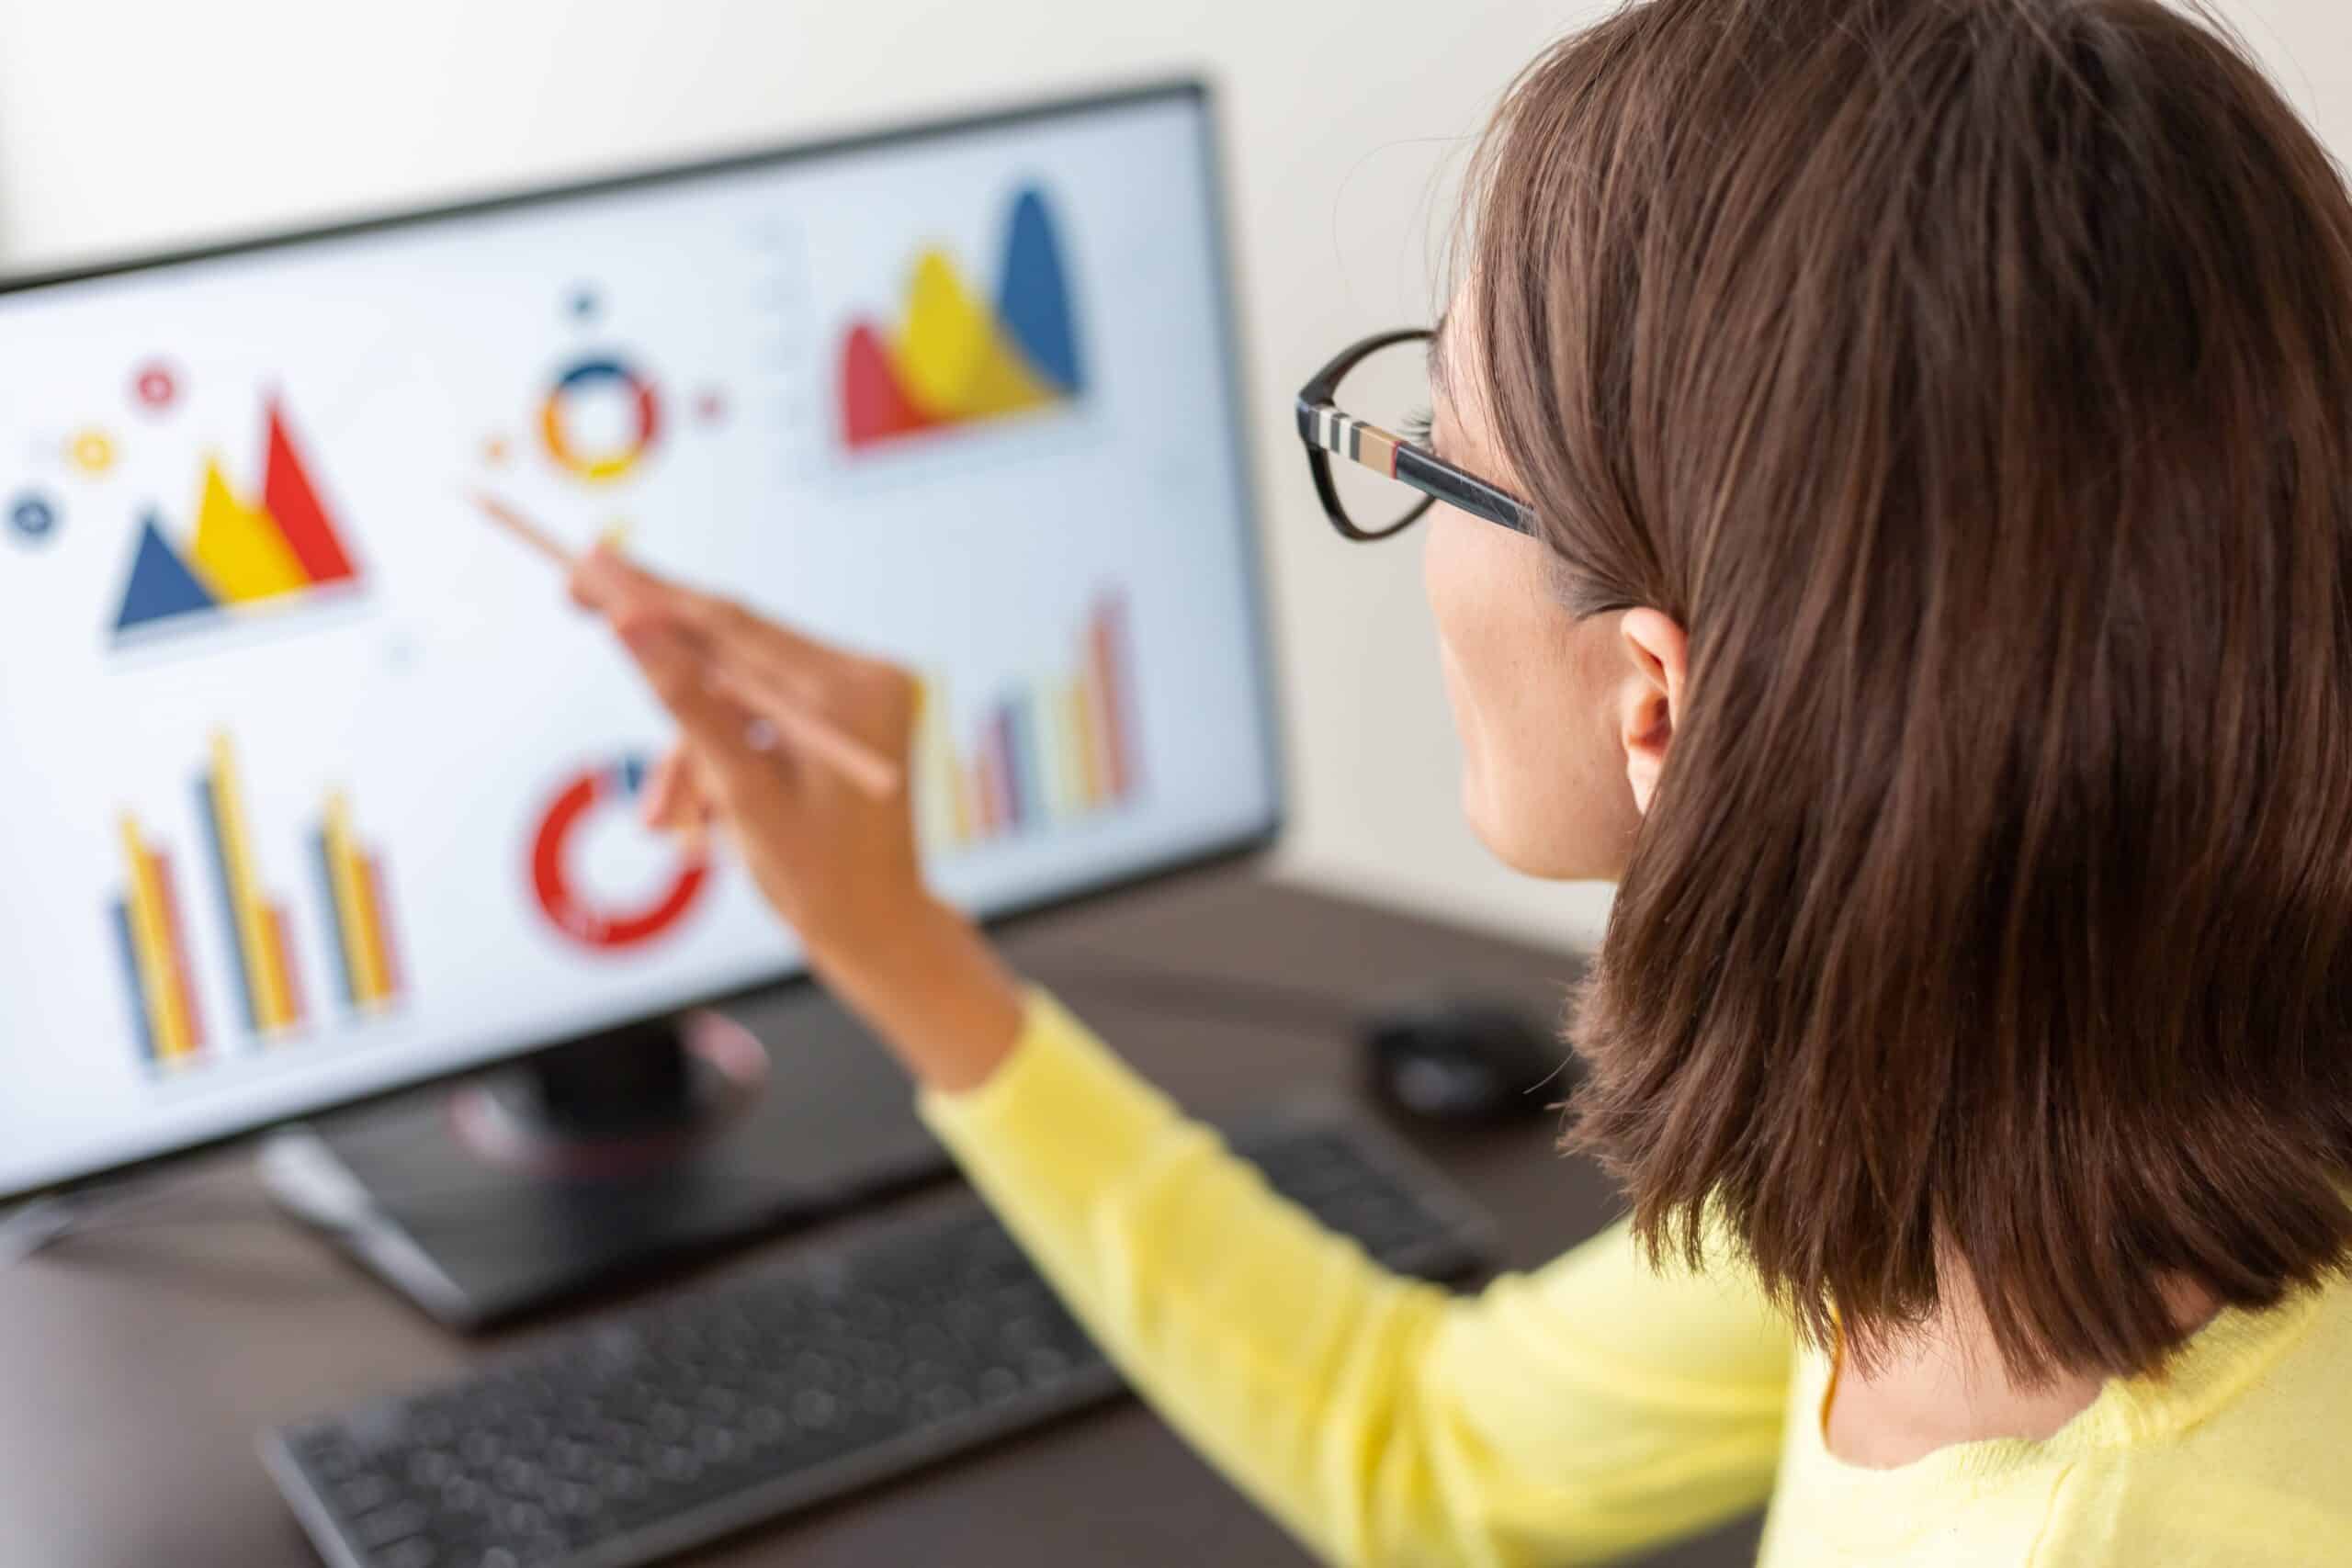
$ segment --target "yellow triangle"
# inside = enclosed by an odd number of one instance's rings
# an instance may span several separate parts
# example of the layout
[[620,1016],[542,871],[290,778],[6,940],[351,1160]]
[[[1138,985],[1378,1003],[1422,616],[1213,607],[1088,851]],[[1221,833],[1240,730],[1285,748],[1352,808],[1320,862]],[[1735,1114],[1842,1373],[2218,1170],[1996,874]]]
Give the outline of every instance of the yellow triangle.
[[966,288],[946,254],[934,249],[921,255],[914,275],[905,325],[896,348],[897,368],[915,400],[924,411],[947,419],[977,419],[1017,412],[1052,401],[1056,394],[1028,368],[985,306]]
[[232,492],[215,457],[207,458],[191,558],[220,598],[232,604],[247,603],[300,590],[309,586],[309,580],[275,519],[264,509],[249,506]]

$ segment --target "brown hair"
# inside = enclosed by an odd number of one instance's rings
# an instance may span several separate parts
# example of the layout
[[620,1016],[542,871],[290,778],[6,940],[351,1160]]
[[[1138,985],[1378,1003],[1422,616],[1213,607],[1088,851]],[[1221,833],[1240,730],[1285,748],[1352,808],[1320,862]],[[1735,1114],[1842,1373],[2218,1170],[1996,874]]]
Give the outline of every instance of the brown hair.
[[1701,1260],[1718,1222],[1815,1347],[1840,1324],[1864,1366],[1939,1305],[1939,1268],[1965,1267],[2012,1376],[2155,1371],[2182,1339],[2156,1285],[2177,1274],[2255,1308],[2321,1279],[2352,1243],[2352,209],[2335,165],[2239,47],[2152,0],[1652,0],[1566,40],[1521,79],[1482,150],[1472,200],[1476,382],[1581,614],[1654,605],[1689,629],[1690,697],[1571,1029],[1588,1074],[1570,1103],[1569,1145],[1596,1153],[1626,1188],[1645,1247]]

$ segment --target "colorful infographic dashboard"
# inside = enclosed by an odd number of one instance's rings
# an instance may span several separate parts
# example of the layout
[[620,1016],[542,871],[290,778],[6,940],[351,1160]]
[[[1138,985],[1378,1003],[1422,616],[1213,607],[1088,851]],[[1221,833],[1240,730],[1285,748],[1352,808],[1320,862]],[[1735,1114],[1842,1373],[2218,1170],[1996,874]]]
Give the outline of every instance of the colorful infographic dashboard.
[[681,1008],[796,969],[799,951],[724,844],[680,841],[645,826],[644,801],[674,729],[605,628],[569,602],[560,573],[488,518],[516,515],[571,549],[599,540],[820,637],[902,661],[923,682],[910,782],[928,875],[942,894],[985,915],[1215,852],[1268,831],[1276,813],[1250,536],[1238,470],[1200,103],[1172,90],[939,134],[702,171],[0,290],[0,1197]]

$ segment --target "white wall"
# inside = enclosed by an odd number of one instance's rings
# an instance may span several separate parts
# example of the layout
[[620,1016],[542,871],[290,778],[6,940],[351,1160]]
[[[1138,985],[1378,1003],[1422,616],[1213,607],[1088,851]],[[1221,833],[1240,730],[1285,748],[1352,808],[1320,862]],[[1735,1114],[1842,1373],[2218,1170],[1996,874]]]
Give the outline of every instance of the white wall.
[[[1262,502],[1271,547],[1300,809],[1284,863],[1295,874],[1546,937],[1590,936],[1606,910],[1606,889],[1529,885],[1489,864],[1461,825],[1454,758],[1412,547],[1345,548],[1322,525],[1296,457],[1287,413],[1297,383],[1351,336],[1432,313],[1450,169],[1510,74],[1556,33],[1605,7],[1588,0],[1349,0],[1340,6],[1289,0],[412,0],[368,6],[323,0],[0,0],[0,266],[10,270],[727,149],[1173,70],[1205,69],[1224,85]],[[2336,147],[2352,149],[2352,8],[2339,0],[2220,0]]]

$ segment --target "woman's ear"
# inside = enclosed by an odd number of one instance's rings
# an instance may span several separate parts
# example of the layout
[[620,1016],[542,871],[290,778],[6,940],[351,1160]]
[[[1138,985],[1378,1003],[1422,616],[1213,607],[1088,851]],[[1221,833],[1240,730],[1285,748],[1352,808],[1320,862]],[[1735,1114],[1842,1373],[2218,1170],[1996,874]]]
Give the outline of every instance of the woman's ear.
[[1645,816],[1670,747],[1676,722],[1685,700],[1687,675],[1687,637],[1682,628],[1668,615],[1650,608],[1638,608],[1624,613],[1620,629],[1632,668],[1620,687],[1619,732],[1636,807]]

